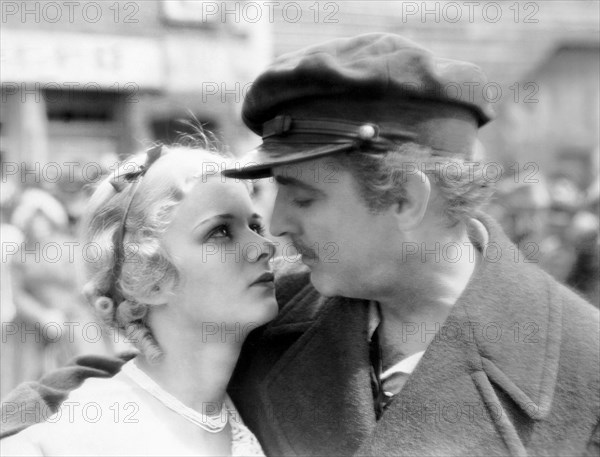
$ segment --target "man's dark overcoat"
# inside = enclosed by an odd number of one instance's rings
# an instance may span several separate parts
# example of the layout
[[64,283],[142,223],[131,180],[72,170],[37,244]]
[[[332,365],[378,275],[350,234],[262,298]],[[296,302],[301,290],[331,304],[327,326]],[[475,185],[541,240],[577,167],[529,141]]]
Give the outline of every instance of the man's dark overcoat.
[[[256,434],[270,455],[412,455],[416,456],[513,455],[598,455],[598,421],[600,408],[599,327],[598,310],[525,259],[492,219],[480,216],[491,238],[482,252],[483,261],[407,383],[377,423],[373,406],[368,337],[368,302],[320,296],[310,284],[308,271],[280,275],[278,286],[281,315],[261,334],[252,335],[229,390],[247,424]],[[436,332],[416,322],[406,326],[406,331]]]

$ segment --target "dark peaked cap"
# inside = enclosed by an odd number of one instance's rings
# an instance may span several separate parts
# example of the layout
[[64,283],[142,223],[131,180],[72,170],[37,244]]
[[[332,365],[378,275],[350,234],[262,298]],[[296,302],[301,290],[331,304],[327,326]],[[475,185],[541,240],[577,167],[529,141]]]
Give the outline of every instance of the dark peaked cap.
[[300,162],[359,148],[384,152],[395,145],[409,141],[429,146],[436,153],[468,158],[472,151],[478,128],[493,119],[493,110],[483,95],[487,79],[480,68],[471,63],[435,57],[430,51],[407,39],[393,34],[373,33],[350,38],[338,39],[283,55],[256,79],[245,99],[242,111],[242,119],[248,127],[263,138],[263,144],[246,157],[247,164],[241,169],[224,170],[224,175],[242,178],[258,178],[270,176],[274,166]]

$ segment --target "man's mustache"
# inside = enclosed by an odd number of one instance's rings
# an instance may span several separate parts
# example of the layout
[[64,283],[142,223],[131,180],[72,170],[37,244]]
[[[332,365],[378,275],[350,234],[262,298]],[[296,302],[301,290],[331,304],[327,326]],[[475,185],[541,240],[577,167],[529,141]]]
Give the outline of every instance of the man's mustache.
[[307,246],[303,243],[299,241],[293,240],[292,239],[292,243],[294,247],[295,247],[299,254],[306,258],[308,258],[316,260],[318,259],[318,255],[316,251],[312,248]]

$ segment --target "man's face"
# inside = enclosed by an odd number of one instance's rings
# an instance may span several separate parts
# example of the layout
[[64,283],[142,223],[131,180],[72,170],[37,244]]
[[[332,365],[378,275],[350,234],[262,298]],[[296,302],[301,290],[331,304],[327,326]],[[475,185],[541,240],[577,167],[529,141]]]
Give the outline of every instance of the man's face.
[[271,223],[271,233],[276,236],[288,235],[302,256],[302,261],[311,269],[311,280],[318,292],[328,296],[340,295],[355,298],[374,298],[383,293],[394,279],[398,266],[397,262],[400,233],[395,222],[395,204],[383,212],[376,214],[371,213],[358,192],[358,187],[353,176],[331,157],[317,160],[277,167],[273,171],[278,187]]

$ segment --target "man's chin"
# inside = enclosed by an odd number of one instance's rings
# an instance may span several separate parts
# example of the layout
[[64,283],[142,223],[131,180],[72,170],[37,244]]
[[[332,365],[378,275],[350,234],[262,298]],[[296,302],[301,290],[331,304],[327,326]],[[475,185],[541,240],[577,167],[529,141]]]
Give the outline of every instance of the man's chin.
[[310,280],[314,288],[322,295],[326,297],[331,297],[340,295],[339,291],[334,288],[333,281],[329,278],[324,277],[322,273],[317,270],[316,272],[314,268],[310,268]]

